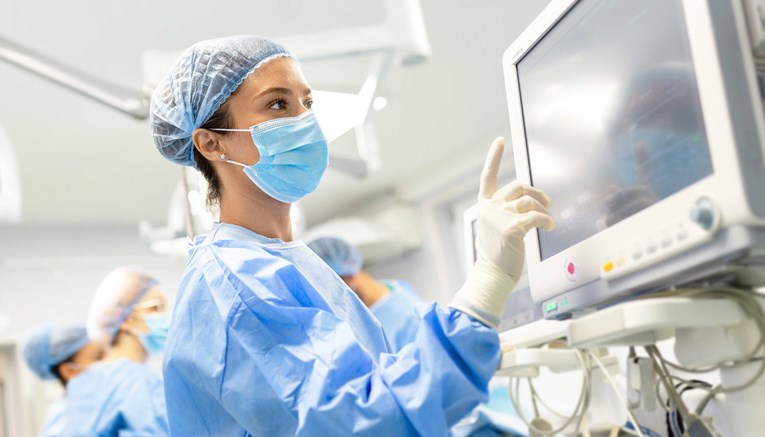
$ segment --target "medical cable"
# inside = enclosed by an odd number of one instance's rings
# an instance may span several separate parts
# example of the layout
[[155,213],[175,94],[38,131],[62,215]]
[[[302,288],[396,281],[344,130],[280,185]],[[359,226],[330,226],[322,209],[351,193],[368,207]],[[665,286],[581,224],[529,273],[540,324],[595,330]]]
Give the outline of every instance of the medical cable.
[[[657,375],[659,375],[656,381],[655,388],[655,395],[663,409],[665,410],[668,429],[671,436],[682,437],[684,433],[683,428],[677,420],[678,412],[678,407],[670,408],[674,402],[669,389],[666,388],[666,381],[664,372],[660,362],[655,357],[649,353],[649,356],[653,363]],[[668,394],[667,397],[666,405],[660,394],[660,388],[663,384]],[[678,378],[674,378],[670,375],[670,379],[680,379]]]
[[760,331],[760,339],[754,349],[744,358],[733,362],[727,365],[723,363],[702,369],[694,369],[685,367],[675,363],[670,362],[664,358],[658,349],[654,348],[657,357],[663,365],[678,370],[690,373],[706,373],[724,368],[736,367],[758,361],[762,363],[755,375],[744,383],[734,387],[720,388],[719,393],[729,393],[744,390],[759,379],[765,372],[765,360],[758,356],[759,351],[762,347],[765,336],[765,314],[756,298],[752,296],[752,294],[739,289],[734,289],[697,290],[695,291],[704,291],[713,296],[733,297],[737,301],[744,312],[752,318]]
[[598,356],[590,351],[587,351],[591,360],[593,360],[603,373],[607,379],[607,380],[613,389],[626,413],[629,420],[639,437],[645,437],[641,430],[641,429],[628,407],[626,401],[622,396],[621,391],[601,360]]
[[572,414],[559,428],[550,431],[542,430],[534,426],[525,416],[520,407],[519,396],[520,378],[511,378],[510,384],[512,384],[512,379],[515,379],[515,390],[511,385],[509,391],[511,401],[519,416],[528,427],[531,430],[542,435],[546,435],[553,436],[563,431],[578,418],[574,434],[578,433],[582,425],[584,416],[588,410],[590,401],[590,379],[591,375],[590,368],[586,355],[581,350],[574,350],[580,363],[583,376],[580,395]]
[[535,416],[536,417],[540,417],[539,411],[537,403],[537,397],[535,392],[531,385],[530,378],[527,378],[527,382],[529,383],[529,389],[531,393],[531,397],[532,405]]
[[744,383],[734,387],[720,389],[718,393],[729,393],[745,389],[758,380],[765,372],[765,361],[758,355],[765,344],[765,313],[758,300],[765,297],[750,290],[728,287],[709,289],[682,289],[653,294],[652,296],[660,295],[669,296],[683,296],[729,298],[736,300],[743,312],[753,320],[760,333],[760,338],[753,350],[743,358],[728,364],[721,363],[703,368],[689,368],[666,360],[656,348],[656,355],[664,366],[689,373],[707,373],[725,368],[737,367],[761,360],[762,364],[754,376]]
[[[689,390],[698,389],[707,389],[712,388],[711,384],[700,380],[684,380],[676,385],[675,389],[680,391],[679,393],[682,399],[682,395]],[[677,414],[676,410],[671,411],[667,410],[666,418],[670,433],[670,437],[682,437],[684,430],[677,421]],[[704,409],[703,405],[701,408],[696,410],[697,415],[700,415],[700,411]],[[667,399],[667,404],[670,402]]]
[[650,345],[645,347],[645,349],[649,356],[653,361],[659,377],[664,386],[668,396],[672,402],[674,407],[678,410],[682,419],[686,420],[691,415],[684,403],[675,389],[675,387],[667,376],[669,372],[664,362],[659,358],[660,353],[655,345]]
[[[703,427],[712,432],[714,426],[707,420],[701,417],[701,413],[711,399],[718,393],[723,392],[718,388],[721,386],[711,387],[705,386],[703,382],[697,381],[685,381],[679,378],[674,378],[669,372],[658,349],[655,345],[645,347],[646,351],[654,362],[655,367],[669,398],[667,402],[672,402],[675,410],[669,413],[668,421],[673,434],[681,436],[685,435],[683,430],[691,426],[696,422],[700,422]],[[701,402],[692,414],[680,395],[689,388],[700,389],[709,391],[708,395]],[[671,379],[678,379],[684,382],[675,386],[671,384]],[[690,387],[682,389],[679,393],[677,389],[685,383]],[[680,416],[681,422],[677,422],[677,415]]]

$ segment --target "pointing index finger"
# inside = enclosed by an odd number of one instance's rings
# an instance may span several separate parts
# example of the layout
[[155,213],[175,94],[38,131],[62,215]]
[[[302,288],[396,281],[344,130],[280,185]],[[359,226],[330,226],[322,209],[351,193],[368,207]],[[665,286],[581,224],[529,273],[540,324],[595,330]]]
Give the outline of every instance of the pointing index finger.
[[504,137],[498,137],[493,142],[489,150],[481,175],[479,191],[479,197],[487,198],[491,198],[497,190],[497,181],[500,164],[504,150]]

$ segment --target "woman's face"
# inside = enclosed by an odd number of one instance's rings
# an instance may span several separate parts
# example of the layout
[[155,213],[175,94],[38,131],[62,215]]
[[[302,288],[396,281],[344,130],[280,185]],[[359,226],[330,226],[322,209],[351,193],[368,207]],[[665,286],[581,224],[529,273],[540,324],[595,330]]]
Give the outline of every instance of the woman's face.
[[166,298],[164,293],[160,287],[156,285],[148,290],[138,303],[135,304],[131,313],[122,324],[123,329],[131,329],[135,331],[145,333],[150,331],[144,320],[144,316],[153,314],[166,312]]
[[[312,104],[311,90],[297,62],[293,58],[279,57],[266,63],[248,77],[226,103],[233,127],[243,129],[272,119],[298,116],[311,108]],[[249,165],[257,163],[259,159],[258,149],[254,146],[249,132],[232,132],[221,137],[220,141],[225,150],[226,158]]]

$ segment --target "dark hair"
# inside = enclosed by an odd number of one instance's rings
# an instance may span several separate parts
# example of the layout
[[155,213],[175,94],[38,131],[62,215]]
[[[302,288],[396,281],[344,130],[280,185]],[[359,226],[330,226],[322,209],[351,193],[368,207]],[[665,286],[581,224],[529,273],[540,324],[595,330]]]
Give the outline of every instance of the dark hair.
[[[208,207],[213,207],[220,204],[220,180],[210,161],[206,158],[194,146],[193,155],[196,167],[202,174],[208,183],[208,190],[206,200]],[[220,128],[228,129],[231,128],[233,123],[229,114],[227,101],[200,127],[205,129]],[[221,132],[224,135],[229,132]]]
[[66,358],[66,359],[55,365],[51,369],[51,371],[58,380],[63,386],[67,386],[67,382],[62,375],[60,371],[60,367],[65,364],[72,362],[76,353]]

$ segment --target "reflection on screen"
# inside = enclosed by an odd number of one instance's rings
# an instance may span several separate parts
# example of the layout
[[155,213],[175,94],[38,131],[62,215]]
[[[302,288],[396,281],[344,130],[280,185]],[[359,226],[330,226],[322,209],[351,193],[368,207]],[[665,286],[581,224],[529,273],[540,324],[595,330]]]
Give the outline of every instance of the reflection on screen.
[[518,64],[523,114],[533,184],[547,192],[553,201],[551,211],[557,222],[556,231],[540,233],[541,256],[544,260],[713,173],[680,0],[581,0]]

